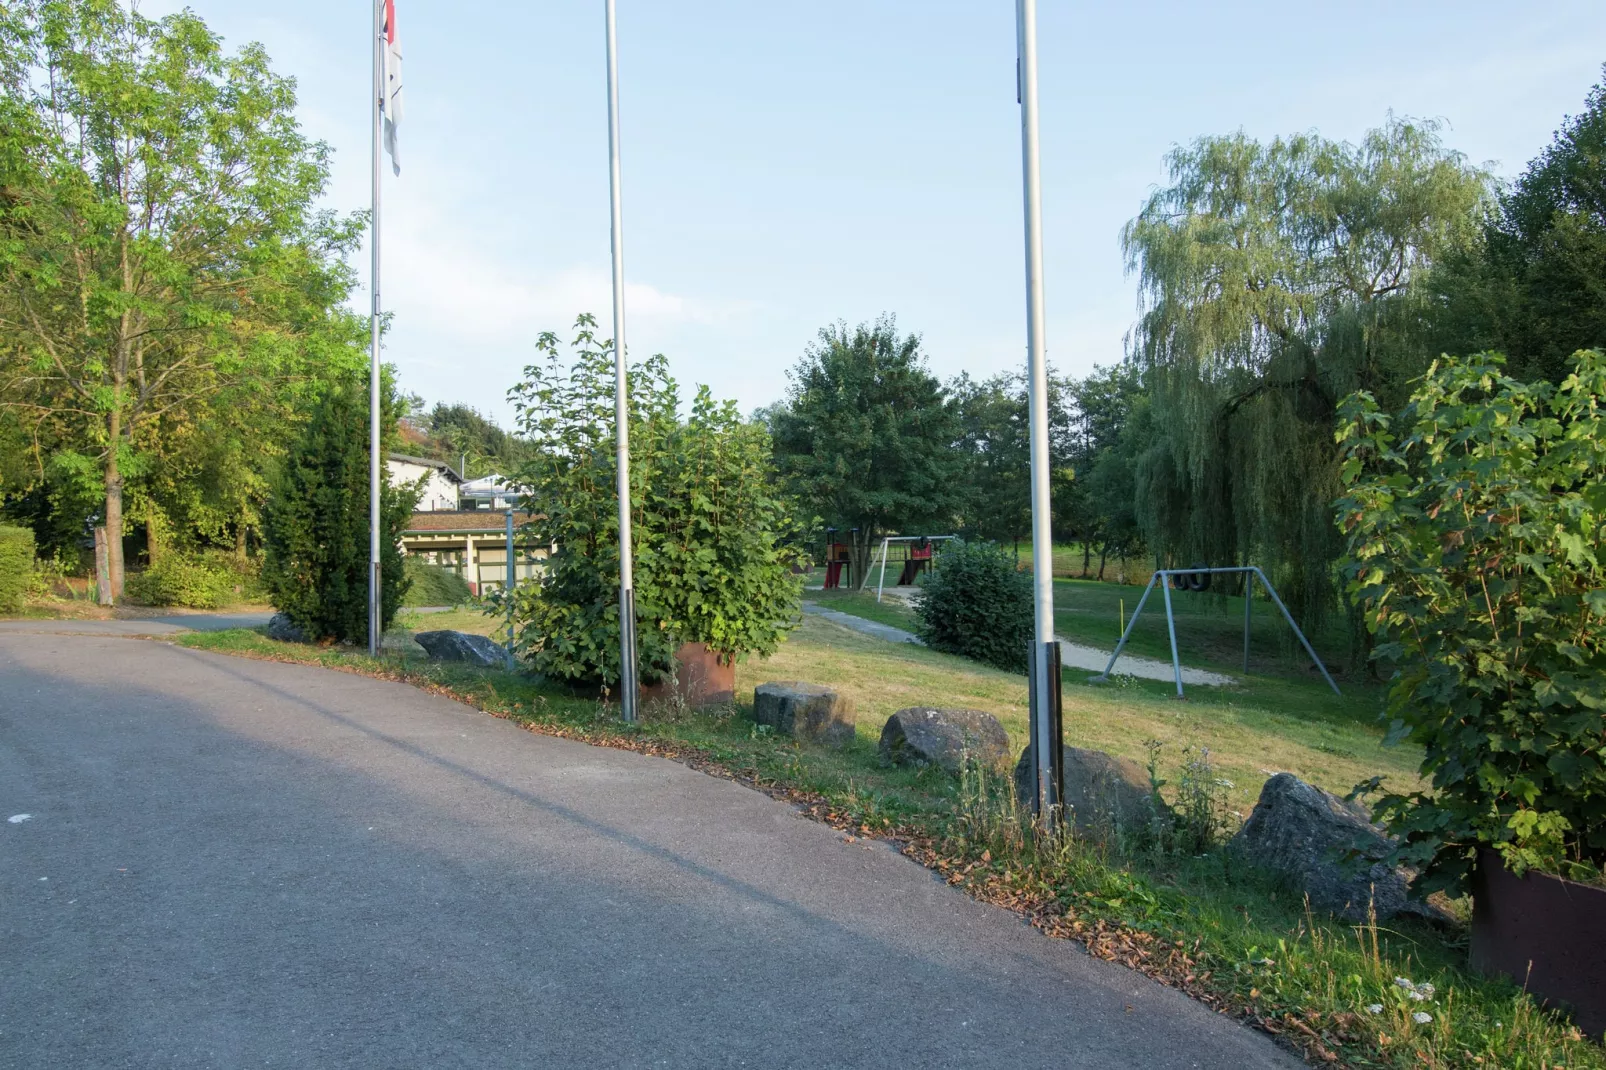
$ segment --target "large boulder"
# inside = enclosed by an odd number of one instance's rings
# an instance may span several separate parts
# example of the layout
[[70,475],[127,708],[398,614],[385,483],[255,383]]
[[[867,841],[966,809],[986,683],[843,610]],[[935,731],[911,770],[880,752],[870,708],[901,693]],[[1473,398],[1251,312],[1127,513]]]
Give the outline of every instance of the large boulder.
[[1394,845],[1390,838],[1372,824],[1367,809],[1305,782],[1289,773],[1278,773],[1265,783],[1254,811],[1230,843],[1231,848],[1253,864],[1279,875],[1309,897],[1312,906],[1354,921],[1366,920],[1370,908],[1381,921],[1403,911],[1422,912],[1408,897],[1408,873],[1386,861]]
[[[1146,770],[1135,761],[1095,750],[1064,746],[1064,802],[1077,830],[1084,834],[1107,838],[1149,827],[1157,816],[1150,778]],[[1023,807],[1031,806],[1034,777],[1030,762],[1031,752],[1029,746],[1021,755],[1015,769],[1015,787],[1018,799]]]
[[418,633],[413,637],[425,650],[431,658],[436,660],[465,662],[474,666],[490,668],[505,668],[509,657],[505,648],[488,637],[451,630],[438,630]]
[[991,714],[971,709],[914,707],[897,711],[888,720],[882,731],[879,744],[880,753],[895,764],[933,765],[955,774],[960,773],[967,762],[992,772],[1002,772],[1008,768],[1009,743],[1007,733]]
[[281,611],[271,617],[266,627],[268,637],[278,641],[287,642],[306,642],[307,638],[302,629],[292,623],[289,617]]
[[771,726],[777,733],[799,739],[836,745],[845,744],[855,736],[856,712],[852,700],[827,687],[797,681],[781,681],[761,684],[754,691],[754,719],[758,724]]

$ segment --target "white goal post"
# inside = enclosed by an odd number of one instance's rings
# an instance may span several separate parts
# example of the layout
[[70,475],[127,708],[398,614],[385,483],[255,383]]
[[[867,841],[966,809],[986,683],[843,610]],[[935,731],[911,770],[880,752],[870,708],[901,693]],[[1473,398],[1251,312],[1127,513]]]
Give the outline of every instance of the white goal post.
[[881,602],[884,585],[888,555],[888,549],[891,542],[899,542],[918,543],[923,541],[932,543],[956,539],[960,536],[951,535],[934,535],[885,537],[882,544],[877,594],[877,603]]

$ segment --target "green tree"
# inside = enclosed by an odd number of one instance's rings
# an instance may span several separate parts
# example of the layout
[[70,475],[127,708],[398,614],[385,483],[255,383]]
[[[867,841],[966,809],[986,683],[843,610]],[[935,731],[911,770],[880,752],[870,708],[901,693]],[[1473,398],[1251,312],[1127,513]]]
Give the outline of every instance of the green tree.
[[1560,385],[1512,380],[1498,354],[1442,360],[1430,368],[1401,412],[1392,417],[1364,392],[1346,399],[1341,429],[1346,490],[1337,519],[1348,541],[1344,572],[1379,641],[1374,656],[1394,666],[1386,707],[1391,739],[1409,738],[1423,747],[1422,774],[1432,788],[1385,796],[1377,811],[1402,838],[1401,857],[1421,871],[1424,891],[1462,888],[1481,845],[1497,849],[1516,872],[1531,865],[1572,877],[1599,878],[1606,854],[1606,532],[1606,355],[1586,350],[1574,356],[1575,371]]
[[1489,177],[1441,145],[1437,124],[1392,120],[1354,146],[1307,134],[1260,143],[1242,134],[1204,138],[1169,155],[1170,184],[1155,192],[1121,237],[1130,268],[1138,272],[1143,311],[1130,345],[1151,392],[1156,437],[1137,465],[1137,493],[1147,540],[1163,559],[1224,565],[1252,560],[1264,566],[1308,629],[1338,605],[1332,568],[1341,548],[1331,521],[1338,492],[1338,454],[1331,435],[1339,399],[1356,389],[1370,390],[1387,405],[1402,401],[1408,385],[1426,367],[1425,318],[1431,310],[1422,277],[1443,257],[1473,240],[1489,197]]
[[1437,288],[1443,296],[1442,328],[1434,352],[1468,352],[1490,348],[1507,354],[1513,374],[1561,382],[1571,371],[1571,354],[1580,349],[1606,346],[1606,84],[1593,87],[1582,114],[1567,118],[1551,143],[1524,171],[1490,216],[1481,242],[1470,254],[1453,260]]
[[916,607],[921,638],[932,649],[973,658],[1009,671],[1025,673],[1034,632],[1032,575],[1017,568],[1012,556],[994,543],[953,541],[941,550],[936,568],[925,583]]
[[927,370],[918,335],[899,336],[893,317],[887,316],[851,329],[841,323],[825,328],[789,373],[790,387],[783,404],[771,412],[777,466],[795,497],[849,541],[854,584],[862,588],[867,578],[873,549],[884,534],[951,528],[962,499],[963,460],[954,447],[961,434],[957,415],[940,382]]
[[[959,436],[956,447],[964,465],[957,498],[958,525],[969,534],[987,540],[1012,543],[1018,559],[1020,540],[1030,538],[1031,520],[1030,417],[1028,375],[1023,371],[1000,374],[979,382],[962,373],[946,388],[958,422]],[[1052,470],[1051,483],[1057,530],[1064,530],[1068,514],[1063,505],[1074,492],[1071,415],[1067,404],[1072,385],[1050,368],[1048,374],[1049,445]]]
[[518,437],[501,428],[493,421],[467,405],[438,403],[423,417],[415,422],[429,435],[429,453],[438,459],[463,469],[460,473],[465,479],[479,478],[492,473],[508,474],[525,462],[529,453],[528,445]]
[[[210,467],[221,479],[263,470],[253,461],[284,436],[282,423],[263,430],[203,415],[239,411],[254,398],[277,395],[285,382],[332,376],[360,365],[362,324],[342,308],[353,281],[341,257],[359,238],[360,220],[336,218],[315,208],[328,177],[328,149],[305,138],[296,124],[293,82],[274,73],[256,44],[229,55],[201,20],[188,11],[153,21],[113,0],[20,0],[0,18],[0,390],[0,408],[32,449],[32,483],[45,483],[52,468],[73,482],[96,478],[111,539],[113,583],[120,590],[126,487],[173,464],[171,428],[187,421],[209,424],[208,449],[230,448],[247,463]],[[214,504],[244,514],[242,502]]]
[[[369,402],[366,378],[350,377],[327,386],[278,474],[264,519],[264,556],[262,578],[272,604],[310,637],[364,643],[367,637],[370,510]],[[407,591],[399,543],[417,500],[417,488],[394,486],[386,479],[381,487],[381,628],[389,627]],[[399,406],[387,376],[383,389],[382,450],[393,448]]]
[[[703,386],[682,418],[680,394],[661,354],[630,367],[628,378],[631,498],[639,661],[646,683],[670,673],[679,645],[698,641],[726,657],[772,653],[797,617],[801,585],[792,568],[797,554],[786,546],[790,509],[774,494],[768,434],[762,424],[742,420],[733,402],[717,403]],[[597,339],[593,317],[580,316],[570,357],[561,357],[557,336],[546,332],[537,344],[545,360],[526,369],[524,381],[510,391],[521,429],[534,448],[514,480],[528,489],[522,505],[533,516],[527,527],[538,544],[554,547],[538,583],[520,585],[513,594],[517,649],[536,671],[557,679],[613,685],[620,679],[619,558],[614,431],[614,367],[611,342]]]

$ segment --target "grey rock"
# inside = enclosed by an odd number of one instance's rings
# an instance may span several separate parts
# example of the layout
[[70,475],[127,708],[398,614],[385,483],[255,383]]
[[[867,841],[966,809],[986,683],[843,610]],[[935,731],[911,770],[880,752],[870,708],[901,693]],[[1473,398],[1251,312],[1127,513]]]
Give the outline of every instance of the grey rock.
[[266,630],[268,637],[278,641],[299,643],[309,641],[302,629],[293,624],[285,613],[280,612],[273,615],[266,626]]
[[434,660],[465,662],[479,667],[502,668],[507,666],[507,653],[503,646],[486,637],[452,630],[440,630],[416,633],[414,638]]
[[[1092,749],[1064,747],[1064,802],[1077,830],[1085,835],[1108,837],[1148,827],[1157,817],[1150,779],[1146,770],[1135,761]],[[1021,754],[1015,769],[1015,788],[1022,807],[1030,805],[1034,780],[1030,763],[1030,747]]]
[[914,707],[897,711],[889,718],[881,734],[879,748],[882,755],[898,765],[934,765],[954,774],[960,773],[968,761],[991,772],[1002,772],[1008,768],[1009,743],[1007,733],[992,715],[979,710],[924,707]]
[[845,744],[855,736],[856,711],[852,700],[827,687],[796,681],[762,683],[754,691],[754,719],[758,724],[770,726],[777,732],[794,738],[836,745]]
[[1401,912],[1420,913],[1420,907],[1409,900],[1409,873],[1385,861],[1395,845],[1391,839],[1371,822],[1367,809],[1305,782],[1289,773],[1278,773],[1265,783],[1254,811],[1230,843],[1231,849],[1253,864],[1279,875],[1309,897],[1310,905],[1354,921],[1365,920],[1371,907],[1380,921]]

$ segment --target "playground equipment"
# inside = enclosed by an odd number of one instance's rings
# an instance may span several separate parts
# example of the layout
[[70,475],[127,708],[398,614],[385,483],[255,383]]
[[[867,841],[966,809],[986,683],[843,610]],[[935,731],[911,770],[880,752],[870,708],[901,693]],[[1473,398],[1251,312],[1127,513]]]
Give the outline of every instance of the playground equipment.
[[885,583],[889,546],[894,542],[910,544],[897,585],[902,586],[913,585],[919,573],[930,567],[934,557],[935,548],[933,543],[958,538],[954,535],[888,537],[883,539],[880,561],[880,574],[878,580],[877,603],[881,601]]
[[[1257,565],[1213,568],[1161,569],[1153,574],[1103,673],[1090,678],[1090,682],[1106,682],[1126,644],[1150,594],[1158,582],[1163,592],[1177,696],[1180,700],[1184,694],[1171,595],[1172,586],[1201,590],[1208,586],[1208,576],[1216,574],[1242,573],[1246,575],[1244,619],[1244,671],[1248,672],[1253,583],[1258,576],[1268,593],[1335,694],[1342,694],[1326,668],[1286,608],[1269,580]],[[1173,582],[1174,578],[1183,580],[1181,584]]]

